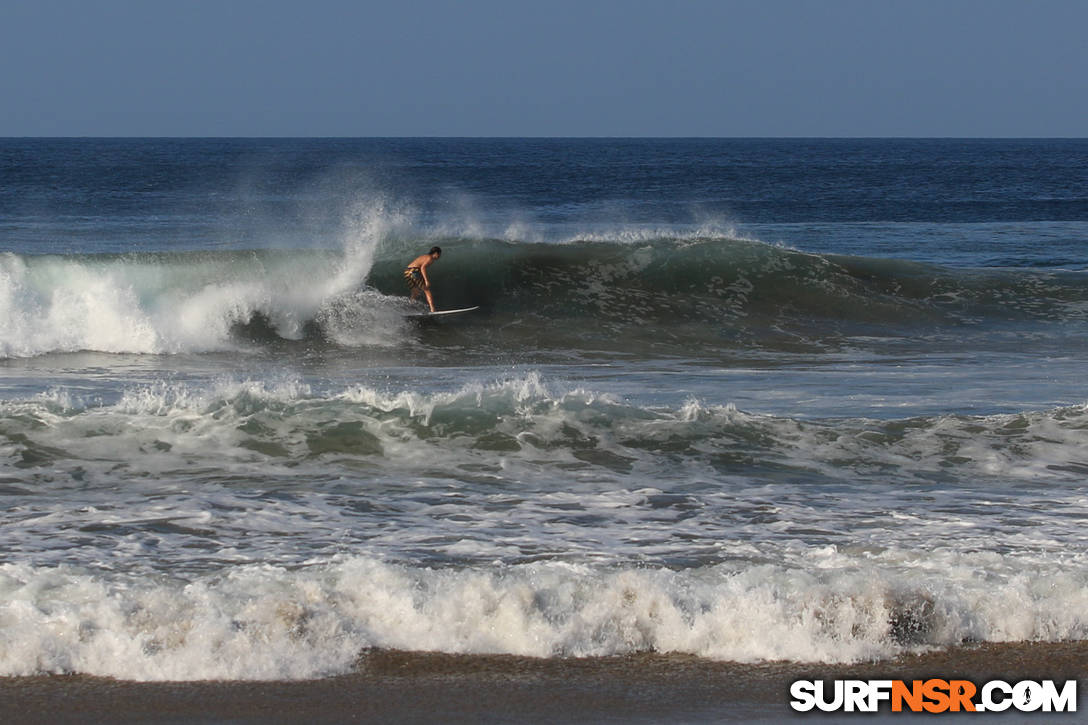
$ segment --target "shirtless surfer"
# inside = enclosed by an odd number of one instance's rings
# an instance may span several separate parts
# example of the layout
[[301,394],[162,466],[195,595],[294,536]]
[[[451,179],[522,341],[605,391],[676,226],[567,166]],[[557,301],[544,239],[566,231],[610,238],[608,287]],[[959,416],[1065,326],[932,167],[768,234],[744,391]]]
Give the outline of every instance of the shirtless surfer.
[[420,291],[424,291],[431,313],[436,311],[427,271],[427,267],[437,261],[441,255],[441,247],[433,246],[429,252],[416,258],[409,264],[404,273],[405,279],[411,291],[411,300],[415,301]]

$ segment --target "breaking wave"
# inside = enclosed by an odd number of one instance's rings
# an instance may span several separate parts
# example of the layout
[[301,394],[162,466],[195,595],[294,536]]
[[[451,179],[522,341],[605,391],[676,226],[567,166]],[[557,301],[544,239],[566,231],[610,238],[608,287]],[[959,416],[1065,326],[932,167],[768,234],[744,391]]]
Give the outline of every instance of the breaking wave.
[[[808,254],[758,242],[727,238],[667,238],[629,241],[574,241],[563,244],[470,239],[441,240],[448,251],[434,275],[435,294],[444,308],[479,305],[499,344],[512,348],[560,349],[620,344],[617,339],[697,350],[710,347],[775,345],[775,339],[884,335],[893,337],[924,330],[1010,323],[1052,323],[1083,319],[1088,312],[1088,276],[1077,272],[1018,270],[956,270],[898,260]],[[406,333],[404,315],[409,309],[400,275],[404,259],[435,239],[415,243],[383,241],[336,251],[201,252],[74,256],[0,254],[0,358],[84,350],[154,354],[222,350],[276,340],[312,339],[341,346],[391,346]],[[519,335],[519,325],[532,325],[532,335]]]
[[[0,480],[0,494],[19,497],[0,534],[0,545],[17,563],[0,564],[0,675],[83,673],[137,680],[314,678],[351,671],[367,648],[558,657],[674,652],[735,661],[854,662],[969,641],[1052,641],[1087,638],[1084,554],[1067,549],[1087,511],[1082,491],[1088,413],[1083,407],[990,416],[945,415],[895,420],[807,420],[751,413],[692,400],[676,406],[641,405],[580,388],[561,389],[533,375],[441,392],[385,391],[362,385],[320,392],[301,382],[224,382],[206,389],[175,383],[131,387],[112,400],[86,399],[66,390],[0,403],[0,458],[16,476]],[[880,484],[891,470],[899,483],[891,490]]]
[[638,405],[604,393],[546,385],[535,372],[524,377],[470,385],[448,393],[388,392],[365,386],[316,393],[306,383],[223,382],[208,390],[164,383],[128,389],[115,402],[85,401],[65,390],[27,400],[0,401],[0,453],[18,469],[48,468],[53,477],[67,458],[79,462],[82,473],[99,461],[116,477],[127,470],[136,478],[197,463],[291,469],[312,460],[341,465],[374,459],[415,471],[415,461],[442,460],[463,471],[508,473],[516,461],[526,472],[595,470],[623,477],[657,461],[689,468],[674,475],[684,478],[703,465],[720,472],[787,478],[789,470],[832,482],[849,472],[861,479],[895,470],[900,481],[939,482],[949,467],[1012,480],[1076,479],[1088,471],[1088,450],[1082,436],[1088,425],[1088,410],[1081,406],[999,415],[939,415],[900,419],[805,419],[746,412],[729,405],[707,405],[692,398],[678,408]]
[[681,571],[661,569],[604,569],[583,565],[544,563],[489,570],[412,568],[361,557],[296,570],[252,565],[190,580],[150,580],[109,573],[8,564],[0,566],[0,623],[0,675],[83,673],[133,680],[304,679],[348,673],[367,648],[478,654],[514,654],[538,657],[599,656],[642,652],[679,653],[736,661],[854,662],[969,641],[1055,641],[1088,637],[1083,618],[1088,582],[1051,565],[1027,572],[1033,562],[990,556],[980,568],[976,557],[945,555],[905,562],[901,551],[868,561],[832,551],[807,551],[808,569],[770,565],[737,568],[720,566]]

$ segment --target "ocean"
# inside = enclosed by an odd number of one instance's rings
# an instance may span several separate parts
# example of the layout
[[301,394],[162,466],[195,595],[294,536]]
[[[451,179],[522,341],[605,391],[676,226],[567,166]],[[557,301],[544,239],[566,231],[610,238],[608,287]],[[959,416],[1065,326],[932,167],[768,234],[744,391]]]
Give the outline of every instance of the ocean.
[[[1088,640],[1088,141],[913,139],[3,139],[0,154],[0,677],[83,675],[127,681],[318,681],[357,673],[367,657],[420,653],[557,662],[664,655],[706,663],[847,665],[1003,643],[1058,644]],[[438,308],[481,308],[442,320],[413,320],[402,269],[434,244],[444,253],[429,271]]]

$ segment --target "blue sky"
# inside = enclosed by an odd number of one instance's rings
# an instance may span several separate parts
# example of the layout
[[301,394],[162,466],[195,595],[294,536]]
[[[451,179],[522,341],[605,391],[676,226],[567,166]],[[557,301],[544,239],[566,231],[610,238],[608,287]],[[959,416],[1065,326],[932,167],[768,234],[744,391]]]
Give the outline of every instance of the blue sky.
[[347,1],[335,0],[4,0],[0,19],[0,136],[1088,136],[1088,2],[1080,0],[577,0]]

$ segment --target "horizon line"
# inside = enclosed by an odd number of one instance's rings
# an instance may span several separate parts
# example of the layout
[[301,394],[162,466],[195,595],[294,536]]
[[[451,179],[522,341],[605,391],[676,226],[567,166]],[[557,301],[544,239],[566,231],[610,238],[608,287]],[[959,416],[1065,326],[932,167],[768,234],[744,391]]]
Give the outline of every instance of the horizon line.
[[936,135],[932,136],[916,135],[791,135],[769,136],[747,135],[722,136],[700,135],[584,135],[555,136],[539,135],[314,135],[125,135],[118,134],[98,135],[89,134],[69,135],[56,134],[39,135],[0,135],[1,140],[250,140],[1087,140],[1088,136],[996,136]]

